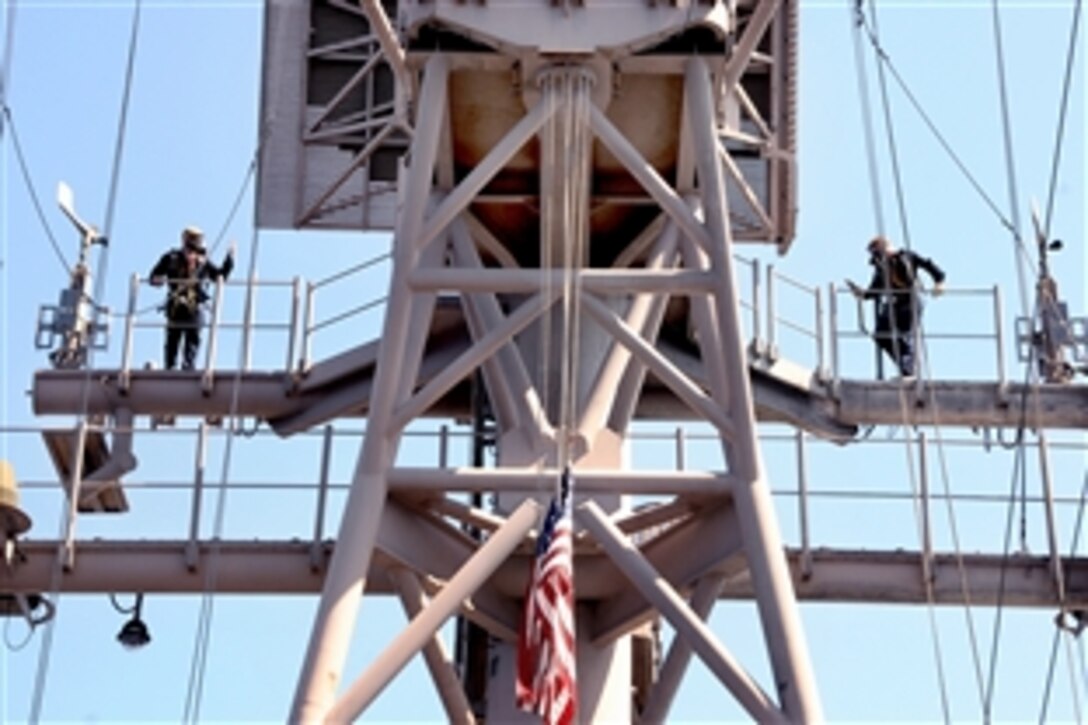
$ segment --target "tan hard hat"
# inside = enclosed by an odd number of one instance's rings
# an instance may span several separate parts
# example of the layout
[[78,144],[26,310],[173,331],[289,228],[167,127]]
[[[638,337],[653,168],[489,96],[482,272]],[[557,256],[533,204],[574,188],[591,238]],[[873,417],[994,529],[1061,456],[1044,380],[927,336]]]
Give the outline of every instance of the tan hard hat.
[[183,243],[187,246],[199,249],[203,248],[203,239],[204,235],[202,230],[198,227],[194,226],[188,226],[183,229],[181,236]]

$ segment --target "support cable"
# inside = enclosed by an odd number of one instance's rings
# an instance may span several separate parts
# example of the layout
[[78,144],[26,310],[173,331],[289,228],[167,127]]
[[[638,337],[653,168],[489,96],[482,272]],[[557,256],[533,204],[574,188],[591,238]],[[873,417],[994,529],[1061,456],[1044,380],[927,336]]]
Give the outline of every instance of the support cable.
[[[224,222],[216,235],[210,251],[210,255],[214,254],[225,238],[227,232],[234,220],[249,187],[255,177],[260,158],[275,121],[275,115],[270,115],[263,124],[258,135],[258,141],[249,165],[239,189]],[[391,253],[387,253],[374,259],[392,257]]]
[[989,196],[953,149],[914,95],[896,68],[890,57],[880,44],[874,28],[865,23],[864,27],[875,52],[883,65],[887,67],[893,78],[941,146],[966,179],[998,219],[1003,226],[1015,232],[1014,226]]
[[[1013,471],[1010,477],[1010,488],[1007,501],[1008,507],[1003,553],[999,573],[998,593],[995,608],[995,617],[991,645],[989,669],[983,708],[983,721],[987,723],[992,722],[992,704],[996,680],[996,669],[999,651],[999,644],[1003,615],[1008,565],[1011,557],[1012,530],[1016,503],[1016,490],[1018,481],[1026,478],[1026,432],[1027,408],[1029,397],[1039,406],[1038,387],[1038,376],[1033,374],[1036,348],[1032,347],[1028,360],[1025,365],[1025,377],[1019,403],[1020,414],[1016,434]],[[1029,388],[1036,392],[1035,396],[1029,393]],[[1039,313],[1037,307],[1032,315]]]
[[[898,209],[906,248],[911,249],[904,190],[900,170],[892,117],[883,66],[878,63],[878,75],[892,167]],[[928,614],[943,717],[946,723],[951,722],[950,704],[944,667],[940,635],[936,620],[932,573],[927,563],[923,562],[923,576],[926,593]],[[863,8],[863,0],[858,0],[855,10],[855,28],[865,27],[874,42],[874,48],[880,48],[876,39],[878,32],[875,4],[872,9],[873,19],[872,29],[868,29]],[[918,502],[919,494],[911,436],[905,436],[908,469],[914,500]],[[967,617],[969,636],[972,642],[977,678],[981,696],[981,672],[970,605],[967,604]],[[899,398],[904,430],[909,429],[907,389],[903,384],[899,389]],[[899,336],[894,312],[889,311],[893,340],[898,343]],[[961,554],[958,560],[961,584],[966,590],[966,573]],[[928,365],[924,365],[921,359],[915,359],[915,365],[919,373],[928,374]],[[912,302],[914,319],[919,331],[923,331],[918,315],[917,302]],[[943,442],[938,433],[937,439],[941,457],[943,462]],[[916,503],[915,510],[916,519],[920,522],[923,514]],[[919,294],[916,281],[912,296]],[[863,87],[866,107],[868,89]],[[949,487],[946,475],[944,482],[946,493]],[[891,279],[886,268],[884,278]],[[950,511],[950,517],[954,522],[954,512]],[[916,352],[916,358],[922,353],[921,349]],[[954,537],[958,550],[958,537]],[[879,197],[875,203],[880,204]]]
[[565,100],[565,131],[562,151],[567,177],[563,195],[564,275],[564,351],[561,389],[562,389],[560,456],[559,468],[572,464],[570,445],[577,418],[578,380],[581,328],[581,298],[582,290],[580,270],[583,261],[587,261],[585,231],[585,202],[588,190],[586,183],[588,158],[588,79],[578,71],[564,76]]
[[[955,510],[948,462],[940,415],[940,409],[933,386],[929,386],[929,403],[934,415],[933,432],[936,443],[937,453],[950,536],[955,554],[961,594],[964,604],[965,625],[971,648],[972,661],[975,673],[976,686],[980,704],[984,699],[983,680],[981,656],[972,600],[966,572],[967,567],[964,558]],[[924,337],[921,337],[923,354],[917,364],[924,369],[924,379],[932,380],[928,347]]]
[[1077,37],[1079,32],[1082,1],[1076,0],[1070,33],[1059,116],[1059,120],[1055,136],[1055,143],[1043,230],[1045,238],[1049,237],[1056,194],[1057,182],[1063,144],[1065,123],[1067,115],[1068,101],[1077,46]]
[[997,0],[992,0],[991,5],[1001,112],[1007,183],[1012,224],[1012,236],[1022,314],[1026,316],[1029,308],[1028,295],[1028,287],[1022,259],[1029,256],[1021,235],[1021,221],[1019,213],[1019,196],[1013,149],[1011,125],[999,6]]
[[[212,547],[205,576],[201,603],[183,715],[183,722],[199,722],[200,710],[214,608],[213,596],[215,592],[218,572],[218,560],[225,521],[226,500],[235,434],[253,437],[260,422],[249,432],[244,427],[244,416],[240,421],[237,412],[240,396],[240,384],[246,353],[240,342],[237,367],[233,382],[230,409],[228,417],[231,434],[227,436],[221,471],[221,483],[217,497]],[[274,117],[269,117],[263,124],[252,158],[239,190],[217,235],[211,250],[213,254],[225,237],[255,174],[264,145],[274,122]],[[251,252],[243,314],[245,325],[251,319],[255,296],[254,285],[259,248],[259,229],[254,225],[251,237]]]
[[[132,86],[140,23],[142,0],[135,0],[135,4],[127,53],[127,60],[108,197],[104,229],[105,237],[109,239],[116,202],[127,123],[127,115]],[[49,600],[59,609],[60,592],[69,539],[74,542],[75,522],[78,517],[79,482],[82,477],[82,463],[77,460],[72,481],[70,498],[66,514],[62,514],[60,546],[52,568]],[[28,722],[36,724],[40,721],[49,666],[56,616],[47,623],[40,650]],[[75,447],[77,453],[82,450],[86,440],[88,411],[94,355],[94,346],[89,346],[85,371],[82,384],[82,400],[76,429],[77,439]],[[99,256],[100,272],[95,282],[94,299],[100,299],[108,258],[108,247],[104,247]],[[98,306],[94,305],[94,315],[97,320]]]
[[1026,459],[1024,445],[1019,445],[1014,454],[1014,468],[1010,481],[1009,504],[1006,525],[1003,554],[999,571],[998,595],[995,610],[988,676],[983,711],[983,723],[991,723],[993,717],[992,706],[996,680],[996,672],[999,650],[999,643],[1004,611],[1004,601],[1008,564],[1010,558],[1013,524],[1013,513],[1015,509],[1015,491],[1019,478],[1026,476]]
[[[197,724],[200,720],[200,712],[214,610],[214,596],[217,584],[219,558],[225,521],[227,498],[230,480],[234,435],[227,434],[221,467],[221,482],[217,496],[211,546],[204,577],[204,584],[184,709],[183,722]],[[250,320],[255,298],[254,285],[260,240],[258,228],[254,226],[251,239],[251,248],[246,299],[244,305],[243,320]],[[230,410],[228,416],[230,432],[236,430],[241,422],[238,417],[238,411],[245,354],[244,348],[239,343],[238,362],[233,381]]]
[[[542,165],[541,203],[542,211],[540,246],[540,285],[546,300],[553,300],[554,279],[551,273],[554,266],[553,242],[556,234],[554,205],[557,201],[553,190],[557,185],[558,141],[558,128],[561,120],[558,111],[558,85],[555,74],[549,73],[541,78],[540,83],[544,92],[542,102],[547,104],[547,116],[548,120],[541,131]],[[546,430],[545,421],[551,423],[551,368],[554,307],[548,307],[539,324],[539,351],[536,362],[536,384],[540,387],[541,402],[537,409],[538,420],[535,427],[538,432]],[[552,492],[558,491],[558,483],[553,482],[551,487],[547,488],[542,470],[547,466],[547,458],[541,457],[538,464],[540,476],[535,486],[537,495],[543,495],[545,490]],[[561,419],[555,418],[554,429],[561,434]]]
[[[1040,710],[1039,723],[1046,722],[1057,657],[1060,638],[1064,630],[1060,625],[1060,618],[1064,616],[1066,604],[1063,592],[1059,592],[1062,596],[1061,607],[1052,643],[1045,681],[1043,699]],[[1069,553],[1070,558],[1075,557],[1079,546],[1079,538],[1084,518],[1086,503],[1088,499],[1088,471],[1086,471],[1082,485],[1080,498]],[[1083,656],[1083,640],[1081,640],[1081,651]],[[1083,658],[1081,664],[1083,669]],[[1067,571],[1067,575],[1071,573]]]
[[[1059,172],[1074,60],[1075,60],[1082,4],[1081,0],[1077,0],[1074,7],[1073,18],[1071,24],[1062,89],[1058,122],[1055,133],[1055,141],[1047,199],[1047,203],[1042,232],[1044,240],[1049,238],[1056,193],[1057,180]],[[1046,720],[1060,638],[1063,630],[1059,627],[1055,631],[1048,665],[1040,714],[1040,723]],[[1086,474],[1082,490],[1069,556],[1075,556],[1088,492],[1088,474]],[[1005,93],[1003,64],[1000,52],[1000,35],[997,4],[994,0],[993,7],[996,34],[998,43],[998,59],[1001,70],[1001,84],[1003,107],[1005,115],[1007,148],[1011,147],[1011,143],[1008,139],[1006,98]],[[1058,591],[1061,598],[1058,618],[1064,617],[1066,604],[1064,591]],[[1081,718],[1079,703],[1074,686],[1074,697],[1078,722]],[[1025,255],[1022,240],[1020,240],[1018,262]],[[1030,319],[1034,320],[1041,311],[1036,303],[1036,309]],[[1004,586],[1004,560],[1002,570],[1002,594]],[[1028,363],[1030,371],[1034,355],[1030,355]],[[1011,173],[1011,152],[1007,151],[1010,155],[1010,175]],[[1035,388],[1037,391],[1038,375]],[[1022,434],[1017,437],[1022,441]],[[1083,641],[1081,651],[1083,656]],[[996,646],[994,656],[996,660]]]
[[[877,62],[877,75],[887,140],[888,151],[904,247],[909,251],[912,247],[906,208],[905,194],[900,165],[885,71],[885,64]],[[868,31],[871,38],[876,39],[879,33],[875,0],[873,0],[872,13],[872,28]],[[893,335],[898,339],[897,331],[893,330]],[[890,275],[885,274],[886,279],[891,279]],[[893,314],[892,319],[893,327],[895,323]],[[880,51],[876,51],[879,60]],[[864,24],[865,18],[863,13],[862,18]]]
[[[5,105],[1,108],[3,117],[7,122],[7,126],[10,130],[12,145],[25,186],[40,223],[56,257],[68,276],[72,275],[72,268],[68,263],[47,220],[39,197],[35,189],[22,147],[19,139],[10,106]],[[0,129],[4,128],[4,123],[0,120]]]
[[869,84],[862,46],[861,31],[864,21],[863,0],[847,0],[854,4],[853,37],[854,45],[855,65],[863,118],[863,125],[873,212],[877,230],[882,236],[887,231],[882,206],[882,195],[877,161],[871,104],[868,90]]
[[[112,163],[112,168],[102,232],[107,239],[111,239],[118,196],[118,192],[127,127],[127,123],[134,73],[142,4],[142,0],[136,0],[131,29],[119,119]],[[98,271],[95,277],[94,300],[104,300],[105,283],[107,276],[110,246],[103,246],[99,258]],[[95,318],[98,314],[98,306],[95,304]]]

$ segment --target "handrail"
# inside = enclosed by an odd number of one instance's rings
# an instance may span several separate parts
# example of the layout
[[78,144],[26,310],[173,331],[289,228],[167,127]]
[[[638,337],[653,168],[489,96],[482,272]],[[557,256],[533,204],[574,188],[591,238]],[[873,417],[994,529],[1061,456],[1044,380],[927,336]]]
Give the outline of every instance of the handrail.
[[[819,287],[809,285],[779,271],[772,264],[767,267],[766,279],[767,317],[767,352],[772,359],[778,357],[778,329],[779,325],[799,333],[812,340],[815,345],[815,364],[817,377],[823,380],[827,378],[825,352],[825,331],[822,292]],[[777,282],[782,282],[812,298],[813,321],[811,329],[800,324],[777,313]]]
[[[840,340],[874,338],[875,334],[868,323],[865,303],[882,295],[905,295],[936,296],[929,290],[882,289],[866,290],[875,296],[868,299],[857,297],[850,289],[832,284],[828,286],[829,298],[831,302],[831,321],[830,325],[833,387],[841,380]],[[941,296],[947,298],[990,298],[991,331],[985,332],[968,331],[962,332],[928,331],[923,324],[914,326],[915,341],[920,354],[925,352],[922,343],[929,340],[994,341],[996,372],[999,391],[1005,391],[1007,384],[1004,351],[1005,334],[1002,319],[1002,305],[999,286],[989,287],[961,287],[944,289]],[[838,297],[844,294],[854,296],[855,318],[853,328],[840,323]]]
[[302,304],[300,355],[297,368],[298,374],[305,374],[311,365],[313,336],[317,332],[350,318],[380,306],[386,302],[387,296],[377,297],[319,322],[315,322],[316,314],[316,295],[317,291],[392,259],[392,252],[386,252],[321,279],[307,284]]
[[392,252],[387,252],[324,278],[311,283],[311,285],[315,290],[369,268],[383,261],[392,259]]
[[[217,348],[221,330],[241,330],[242,344],[245,351],[243,366],[248,370],[253,333],[265,331],[284,331],[287,335],[287,361],[283,369],[290,371],[298,336],[299,320],[299,301],[301,281],[298,277],[288,280],[212,280],[213,292],[209,307],[209,318],[204,352],[204,363],[201,373],[202,387],[205,393],[210,392],[214,383]],[[133,365],[135,335],[138,330],[151,328],[163,330],[170,322],[162,317],[154,320],[147,319],[148,314],[162,312],[164,302],[157,302],[143,309],[139,308],[139,296],[143,287],[165,290],[171,282],[188,282],[188,279],[168,279],[163,283],[151,285],[149,278],[134,273],[130,278],[128,305],[124,314],[124,334],[121,352],[119,379],[119,388],[122,394],[127,393],[131,382],[131,372]],[[267,288],[291,290],[291,306],[288,318],[281,322],[259,322],[252,319],[256,314],[255,306],[248,309],[249,318],[238,321],[223,318],[225,289]]]

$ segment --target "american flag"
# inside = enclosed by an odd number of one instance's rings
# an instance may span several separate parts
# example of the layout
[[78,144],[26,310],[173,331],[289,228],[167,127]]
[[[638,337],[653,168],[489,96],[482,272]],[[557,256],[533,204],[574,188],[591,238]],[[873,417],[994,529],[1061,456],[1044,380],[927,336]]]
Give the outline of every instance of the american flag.
[[552,500],[539,536],[527,593],[523,621],[518,643],[517,661],[516,703],[519,708],[539,714],[547,725],[568,725],[574,722],[577,705],[577,693],[575,671],[575,652],[571,506],[571,478],[569,468],[562,473],[560,495]]

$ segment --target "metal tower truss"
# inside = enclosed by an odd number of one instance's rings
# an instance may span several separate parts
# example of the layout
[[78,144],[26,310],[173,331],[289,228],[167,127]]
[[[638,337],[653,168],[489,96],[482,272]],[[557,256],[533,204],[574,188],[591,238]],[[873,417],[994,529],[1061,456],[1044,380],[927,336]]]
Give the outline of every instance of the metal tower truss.
[[[451,129],[458,56],[430,53],[416,97],[410,164],[403,173],[390,293],[368,415],[368,432],[361,450],[291,715],[301,721],[351,719],[364,709],[417,650],[430,649],[432,666],[444,671],[433,636],[444,620],[462,608],[500,640],[510,641],[517,629],[518,599],[498,589],[491,575],[526,539],[539,516],[532,497],[503,510],[502,501],[529,495],[558,475],[561,452],[568,443],[582,502],[575,510],[584,530],[576,560],[576,590],[582,616],[579,658],[586,659],[661,613],[678,632],[670,672],[649,698],[654,712],[663,717],[690,651],[697,654],[758,721],[819,720],[820,710],[781,543],[761,464],[731,257],[733,231],[727,198],[727,173],[737,168],[718,128],[717,79],[701,56],[680,63],[683,110],[675,184],[665,179],[601,108],[600,89],[614,82],[593,63],[570,58],[539,65],[532,88],[522,88],[528,106],[465,176],[458,178]],[[428,551],[447,550],[459,532],[434,518],[434,512],[460,507],[446,494],[480,489],[499,492],[501,513],[463,512],[489,521],[495,528],[481,545],[467,549],[455,573],[434,571],[425,557],[410,558],[394,583],[407,600],[420,602],[420,579],[443,578],[446,583],[378,659],[333,702],[373,553],[398,548],[391,540],[419,530]],[[408,471],[393,468],[401,433],[457,383],[480,369],[499,423],[499,465],[496,470]],[[635,475],[623,470],[620,445],[647,370],[720,433],[727,473],[696,475],[668,472]],[[596,160],[608,153],[660,210],[608,264],[591,249],[569,271],[544,265],[549,249],[590,228],[591,147]],[[756,593],[777,692],[764,693],[703,622],[725,574],[749,576]],[[484,191],[531,143],[539,147],[539,260],[535,266],[518,239],[497,237],[472,211]],[[558,419],[547,379],[559,369],[559,348],[539,332],[561,303],[580,309],[585,340],[605,341],[575,360],[581,381],[573,428]],[[471,345],[422,386],[416,383],[438,295],[459,297],[471,339]],[[701,350],[709,394],[654,347],[671,301],[690,307],[690,334]],[[636,515],[608,515],[594,499],[633,493],[658,494],[668,501]],[[742,40],[723,77],[735,79],[751,57],[756,43]],[[394,474],[412,480],[413,493],[388,494]],[[547,354],[542,375],[527,361],[526,350]],[[592,719],[608,710],[593,710],[597,696],[589,696],[582,717]],[[756,13],[766,24],[778,3],[762,3]],[[413,524],[390,526],[390,516]]]
[[[81,415],[76,428],[40,430],[70,503],[59,541],[8,538],[6,567],[0,569],[0,608],[44,602],[61,578],[64,592],[321,593],[289,716],[292,722],[343,722],[362,714],[416,653],[423,655],[450,722],[516,722],[512,661],[543,505],[567,463],[572,466],[575,492],[574,572],[580,722],[664,722],[694,654],[756,722],[821,721],[822,713],[796,600],[1058,607],[1079,619],[1088,605],[1088,561],[1060,554],[1045,437],[1037,436],[1048,538],[1045,556],[939,552],[931,541],[926,436],[910,426],[957,426],[1000,429],[1088,428],[1088,385],[1016,383],[1006,378],[1000,290],[955,290],[992,308],[993,334],[969,333],[995,352],[996,380],[852,380],[839,344],[872,345],[861,301],[839,302],[847,290],[804,288],[814,307],[815,361],[794,362],[777,352],[775,288],[789,278],[734,254],[740,241],[787,251],[795,232],[794,106],[797,0],[474,0],[267,0],[257,221],[261,227],[392,231],[392,266],[379,339],[337,338],[333,356],[311,361],[315,290],[350,269],[313,284],[261,280],[290,294],[285,353],[273,369],[250,370],[251,308],[243,319],[238,371],[216,364],[224,287],[217,285],[201,370],[140,369],[133,346],[141,278],[133,276],[118,368],[87,370],[74,363],[36,372],[32,398],[35,415]],[[805,436],[835,443],[856,440],[863,425],[895,425],[917,449],[921,486],[907,497],[920,519],[919,551],[830,549],[809,542]],[[305,480],[317,500],[313,540],[232,540],[200,535],[210,425],[252,416],[280,437],[324,435],[318,480]],[[75,540],[77,515],[139,511],[122,488],[144,434],[185,415],[198,419],[195,462],[187,540]],[[785,438],[796,450],[799,546],[784,548],[757,434],[756,419],[796,427]],[[638,420],[695,421],[721,451],[720,465],[691,471],[678,434],[676,460],[632,467]],[[478,438],[470,466],[448,467],[444,435],[434,467],[399,454],[412,425],[424,417],[469,419],[496,452],[488,467]],[[720,641],[707,623],[719,599],[754,600],[769,664],[766,689]],[[397,596],[411,620],[361,674],[344,671],[364,596]],[[367,421],[335,541],[324,538],[334,422],[363,415]],[[454,615],[487,633],[453,663],[438,630]],[[645,635],[663,619],[676,635],[656,666]],[[750,312],[742,321],[740,279],[750,272]]]

